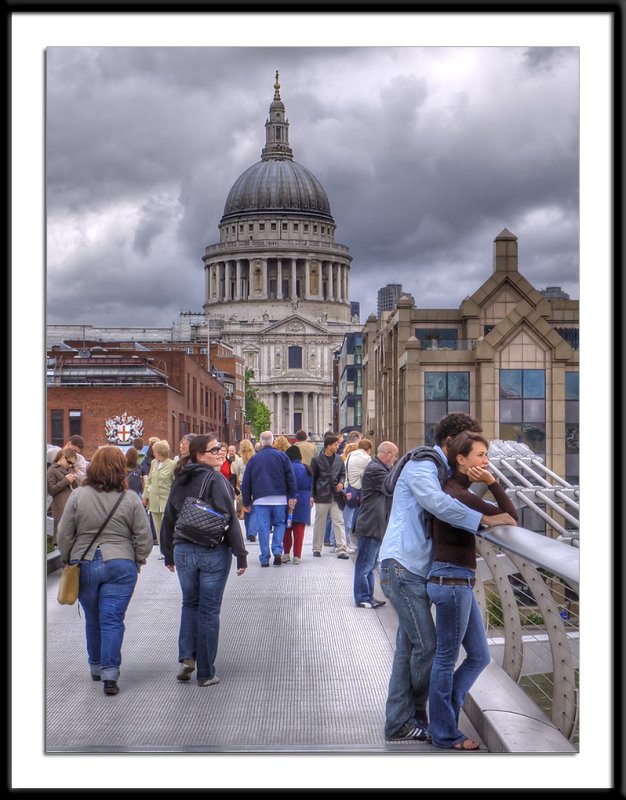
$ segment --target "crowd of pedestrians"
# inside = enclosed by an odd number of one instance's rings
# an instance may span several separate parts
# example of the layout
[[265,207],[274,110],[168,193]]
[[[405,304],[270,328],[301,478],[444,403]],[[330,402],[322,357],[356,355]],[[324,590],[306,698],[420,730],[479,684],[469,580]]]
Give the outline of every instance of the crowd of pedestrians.
[[[385,711],[384,732],[389,741],[427,741],[443,749],[471,751],[480,747],[458,730],[459,714],[468,691],[490,659],[481,615],[472,591],[476,566],[475,538],[483,527],[517,524],[515,508],[488,468],[488,445],[479,422],[465,413],[450,413],[440,420],[434,431],[435,447],[418,447],[401,456],[397,444],[388,440],[375,444],[354,430],[345,440],[330,430],[324,434],[321,450],[300,430],[293,440],[264,430],[256,444],[245,438],[237,446],[220,442],[214,434],[187,434],[179,441],[177,457],[171,459],[169,442],[161,438],[135,439],[125,452],[114,446],[99,447],[90,463],[85,461],[83,438],[73,436],[63,448],[49,449],[47,483],[54,534],[64,563],[82,562],[79,601],[85,612],[88,663],[93,680],[103,680],[105,694],[117,694],[125,614],[141,567],[156,545],[167,569],[178,576],[182,599],[178,641],[178,681],[188,682],[195,671],[199,687],[219,683],[215,669],[222,600],[234,557],[239,577],[248,569],[246,544],[257,544],[260,567],[302,564],[305,527],[313,524],[312,559],[321,558],[324,545],[342,562],[355,553],[353,569],[347,575],[357,609],[377,609],[389,602],[399,619]],[[202,543],[190,536],[180,514],[190,499],[196,502],[200,498],[225,520],[219,544]],[[485,483],[496,502],[489,503],[470,490],[471,483]],[[91,542],[103,519],[111,512],[104,530]],[[374,595],[376,571],[384,599]],[[461,645],[466,659],[456,668]]]

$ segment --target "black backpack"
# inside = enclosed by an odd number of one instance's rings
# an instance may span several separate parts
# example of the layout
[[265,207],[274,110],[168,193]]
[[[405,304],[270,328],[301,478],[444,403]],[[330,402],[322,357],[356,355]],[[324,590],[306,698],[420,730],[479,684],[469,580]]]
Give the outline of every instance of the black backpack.
[[138,493],[142,493],[143,488],[142,481],[142,475],[141,466],[139,465],[134,469],[126,474],[129,489]]
[[[436,464],[438,477],[442,489],[448,477],[449,471],[448,464],[443,461],[440,455],[433,447],[425,446],[418,446],[404,455],[397,463],[386,478],[383,487],[383,492],[388,496],[392,496],[401,472],[404,467],[409,460],[416,461],[427,459],[432,461]],[[426,525],[426,533],[428,538],[432,538],[432,514],[425,509],[423,509]]]

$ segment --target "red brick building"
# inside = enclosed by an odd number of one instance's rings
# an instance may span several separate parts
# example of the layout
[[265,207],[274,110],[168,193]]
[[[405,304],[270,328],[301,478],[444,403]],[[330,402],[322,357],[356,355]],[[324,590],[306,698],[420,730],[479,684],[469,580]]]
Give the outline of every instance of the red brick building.
[[111,441],[111,431],[121,422],[115,443],[127,444],[139,428],[145,443],[152,435],[169,440],[173,455],[177,453],[179,439],[186,433],[213,433],[226,442],[229,432],[226,423],[226,393],[224,385],[209,373],[197,355],[174,349],[158,349],[151,343],[150,351],[137,345],[125,347],[122,343],[68,342],[48,349],[47,380],[47,442],[62,446],[72,434],[79,433],[86,441],[85,455],[89,459],[98,447]]

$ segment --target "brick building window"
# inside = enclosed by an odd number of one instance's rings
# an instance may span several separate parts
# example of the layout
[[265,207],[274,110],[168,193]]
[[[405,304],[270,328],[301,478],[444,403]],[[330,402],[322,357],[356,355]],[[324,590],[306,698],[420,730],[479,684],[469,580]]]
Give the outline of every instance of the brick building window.
[[579,483],[579,372],[565,372],[565,457],[566,479],[569,483]]
[[69,436],[78,435],[82,435],[82,411],[78,410],[69,410]]
[[193,389],[192,390],[192,399],[193,397],[192,403],[193,411],[197,413],[197,390],[198,392],[197,385],[197,379],[193,377],[192,382]]
[[545,401],[546,393],[545,370],[539,369],[501,369],[499,377],[500,414],[500,438],[506,441],[524,442],[535,454],[545,454],[546,427],[545,422]]
[[470,379],[469,372],[424,372],[424,440],[427,445],[434,445],[434,429],[438,421],[448,413],[457,412],[469,413],[470,407]]
[[64,414],[63,410],[51,410],[50,423],[50,444],[54,446],[63,447],[64,443],[64,428],[63,424],[64,418]]

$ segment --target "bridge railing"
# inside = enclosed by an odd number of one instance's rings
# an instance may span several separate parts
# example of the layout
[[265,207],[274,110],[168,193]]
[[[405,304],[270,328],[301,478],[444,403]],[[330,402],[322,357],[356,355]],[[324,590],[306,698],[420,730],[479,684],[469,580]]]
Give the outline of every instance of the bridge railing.
[[477,599],[483,615],[492,657],[502,668],[545,713],[559,731],[576,747],[578,742],[579,601],[579,549],[568,544],[520,527],[503,526],[490,529],[477,539],[478,562],[476,588]]

